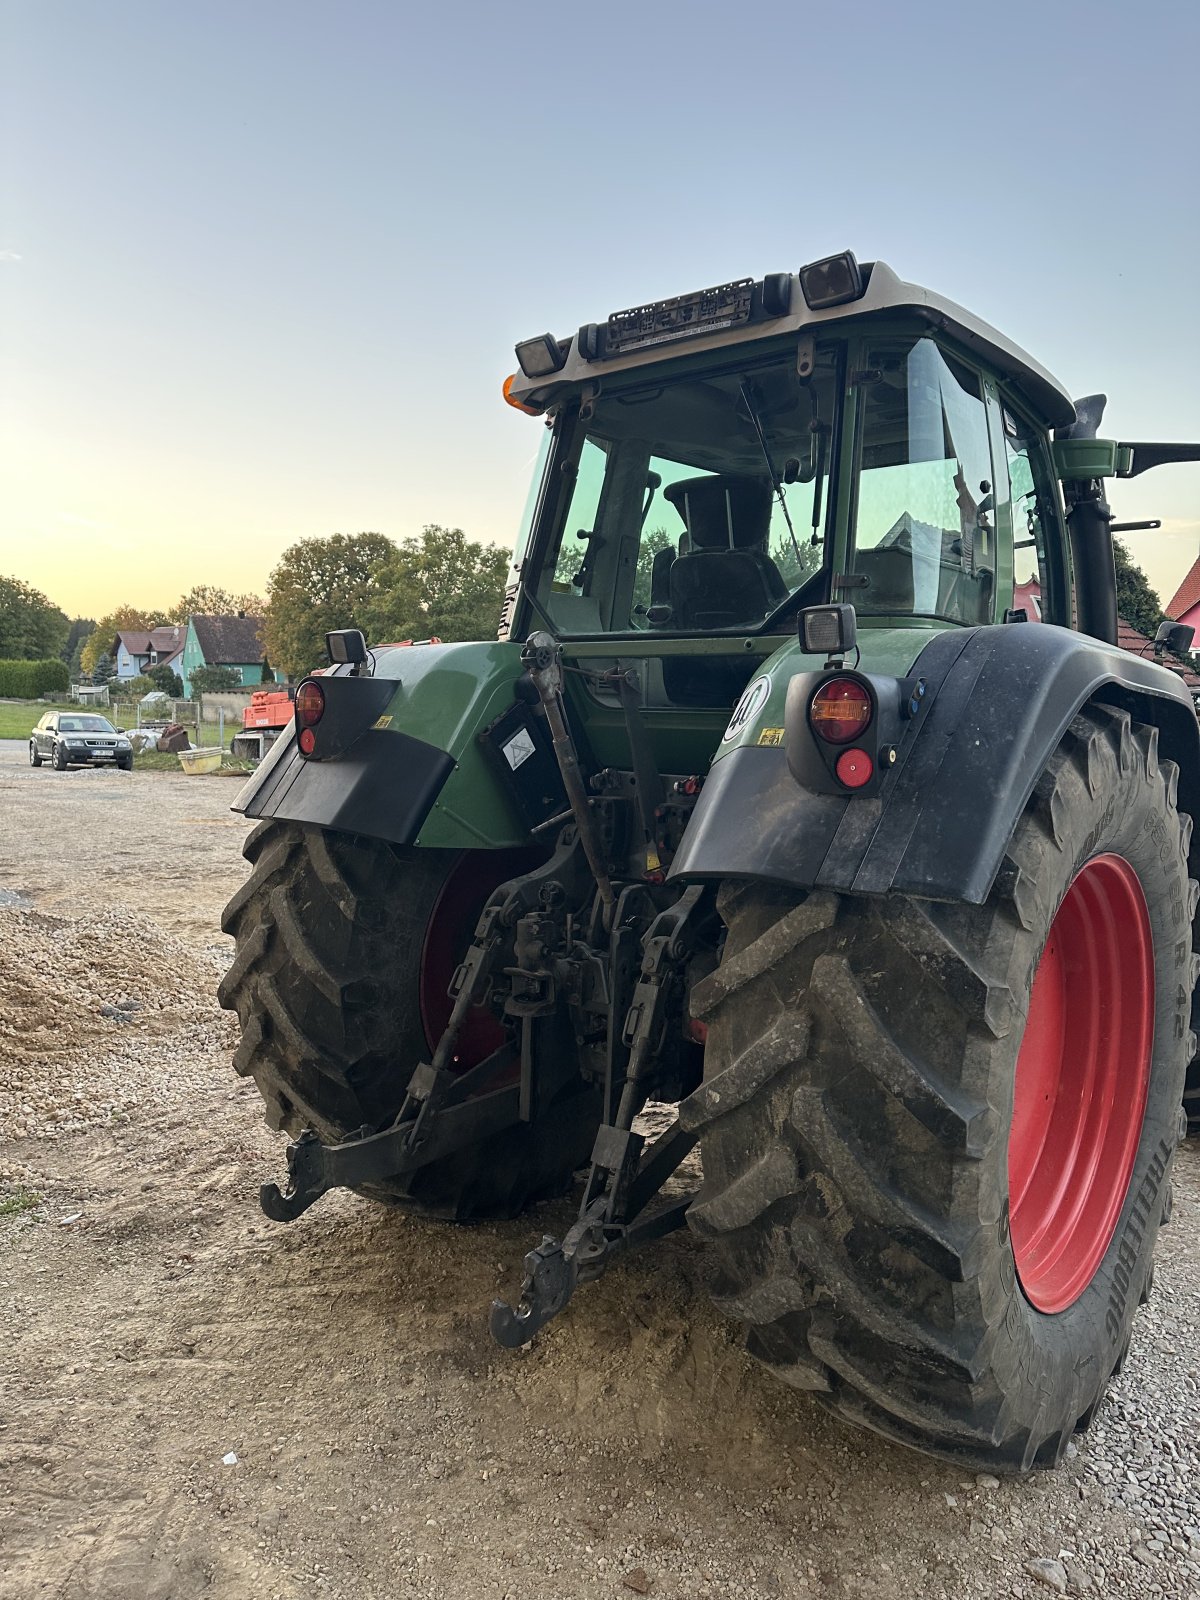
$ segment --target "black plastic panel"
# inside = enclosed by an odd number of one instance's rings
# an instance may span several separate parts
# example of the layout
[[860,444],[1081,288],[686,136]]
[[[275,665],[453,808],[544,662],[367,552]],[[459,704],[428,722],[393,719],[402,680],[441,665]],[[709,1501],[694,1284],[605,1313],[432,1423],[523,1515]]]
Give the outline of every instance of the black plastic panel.
[[364,834],[401,844],[413,841],[455,764],[449,754],[401,732],[368,728],[339,760],[306,761],[296,748],[294,731],[277,741],[267,760],[238,796],[233,808],[252,817],[274,817]]

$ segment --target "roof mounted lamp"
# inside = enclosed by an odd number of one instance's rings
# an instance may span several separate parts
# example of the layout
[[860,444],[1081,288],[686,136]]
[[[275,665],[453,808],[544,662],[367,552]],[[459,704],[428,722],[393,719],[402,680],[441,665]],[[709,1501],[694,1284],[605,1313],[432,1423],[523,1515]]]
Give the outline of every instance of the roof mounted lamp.
[[548,333],[516,344],[515,350],[517,361],[525,377],[532,380],[551,376],[564,366],[569,346],[561,344],[555,337]]
[[862,298],[866,286],[861,269],[853,252],[846,251],[800,268],[798,274],[805,300],[810,310],[821,310]]

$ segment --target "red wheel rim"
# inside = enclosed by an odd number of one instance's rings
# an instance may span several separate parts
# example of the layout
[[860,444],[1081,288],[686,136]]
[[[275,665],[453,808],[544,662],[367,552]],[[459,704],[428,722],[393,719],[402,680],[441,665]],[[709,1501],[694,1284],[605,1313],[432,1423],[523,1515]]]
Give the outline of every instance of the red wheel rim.
[[1133,869],[1123,858],[1108,853],[1090,860],[1074,879],[1054,919],[1034,979],[1027,1022],[1016,1068],[1013,1117],[1008,1149],[1010,1235],[1021,1286],[1028,1300],[1041,1312],[1058,1313],[1073,1304],[1089,1285],[1110,1243],[1126,1196],[1141,1136],[1149,1079],[1154,1027],[1153,942],[1144,893]]
[[[529,869],[536,859],[528,850],[466,852],[453,867],[436,900],[422,945],[419,994],[421,1018],[429,1050],[434,1050],[450,1019],[452,1004],[447,991],[455,972],[466,954],[482,909],[491,893],[504,881]],[[452,1071],[463,1072],[478,1064],[504,1043],[504,1029],[487,1006],[476,1006],[467,1014],[452,1061]]]

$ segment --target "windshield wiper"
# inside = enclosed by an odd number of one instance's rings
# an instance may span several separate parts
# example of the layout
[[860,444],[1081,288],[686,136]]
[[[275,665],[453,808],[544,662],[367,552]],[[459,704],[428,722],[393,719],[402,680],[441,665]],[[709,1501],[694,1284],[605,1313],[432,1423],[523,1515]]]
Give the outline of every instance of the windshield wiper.
[[774,465],[762,423],[752,397],[749,379],[742,378],[739,384],[740,393],[755,430],[764,461],[767,467],[773,490],[785,520],[798,566],[803,566],[803,560],[788,509],[782,480]]

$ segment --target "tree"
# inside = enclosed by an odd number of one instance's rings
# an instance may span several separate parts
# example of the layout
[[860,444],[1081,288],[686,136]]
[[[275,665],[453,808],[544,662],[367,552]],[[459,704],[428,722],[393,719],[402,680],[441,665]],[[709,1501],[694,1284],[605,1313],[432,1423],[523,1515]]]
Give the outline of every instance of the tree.
[[648,608],[651,603],[654,557],[665,549],[676,550],[678,543],[677,537],[663,527],[643,530],[637,558],[633,602],[633,609],[636,615],[639,607]]
[[198,666],[189,673],[189,680],[194,696],[201,696],[206,693],[220,693],[239,689],[243,686],[240,672],[236,668],[227,666]]
[[92,633],[84,635],[79,639],[71,655],[68,665],[71,682],[78,682],[83,675],[82,654],[89,639],[94,636],[95,629]]
[[[1127,550],[1120,540],[1113,539],[1113,549],[1116,574],[1118,615],[1152,640],[1161,622],[1166,619],[1157,595],[1143,571],[1134,563]],[[1175,657],[1188,666],[1194,666],[1191,656],[1184,654]]]
[[109,683],[114,678],[115,670],[111,657],[105,650],[97,657],[91,673],[94,683],[101,685]]
[[427,524],[419,538],[405,539],[379,568],[373,592],[364,604],[359,624],[372,642],[437,637],[450,641],[495,638],[510,555],[502,547],[471,542],[461,530]]
[[123,699],[139,699],[154,690],[155,684],[148,675],[139,674],[126,678],[113,680],[112,689]]
[[82,648],[80,661],[83,673],[94,676],[97,661],[101,653],[110,649],[117,634],[123,631],[148,631],[161,624],[166,620],[162,612],[145,610],[128,605],[121,605],[98,621],[92,634]]
[[0,659],[21,660],[37,660],[60,656],[68,636],[69,624],[65,614],[42,593],[16,578],[0,578]]
[[235,594],[215,585],[199,583],[181,597],[167,614],[167,621],[186,624],[192,615],[235,615],[241,612],[249,616],[263,616],[265,608],[264,601],[253,593]]
[[94,620],[77,617],[70,620],[68,636],[61,652],[62,659],[70,665],[76,661],[78,654],[89,635],[95,630],[96,624]]
[[1121,540],[1114,539],[1113,544],[1117,586],[1117,608],[1119,616],[1152,639],[1164,616],[1159,599],[1142,570],[1133,562]]
[[183,684],[180,675],[166,664],[159,664],[150,668],[147,675],[156,689],[172,698],[179,699],[183,697]]
[[266,612],[266,656],[290,678],[325,663],[325,632],[348,627],[365,627],[369,603],[375,597],[380,569],[397,551],[391,540],[377,532],[304,539],[287,549],[270,576]]

